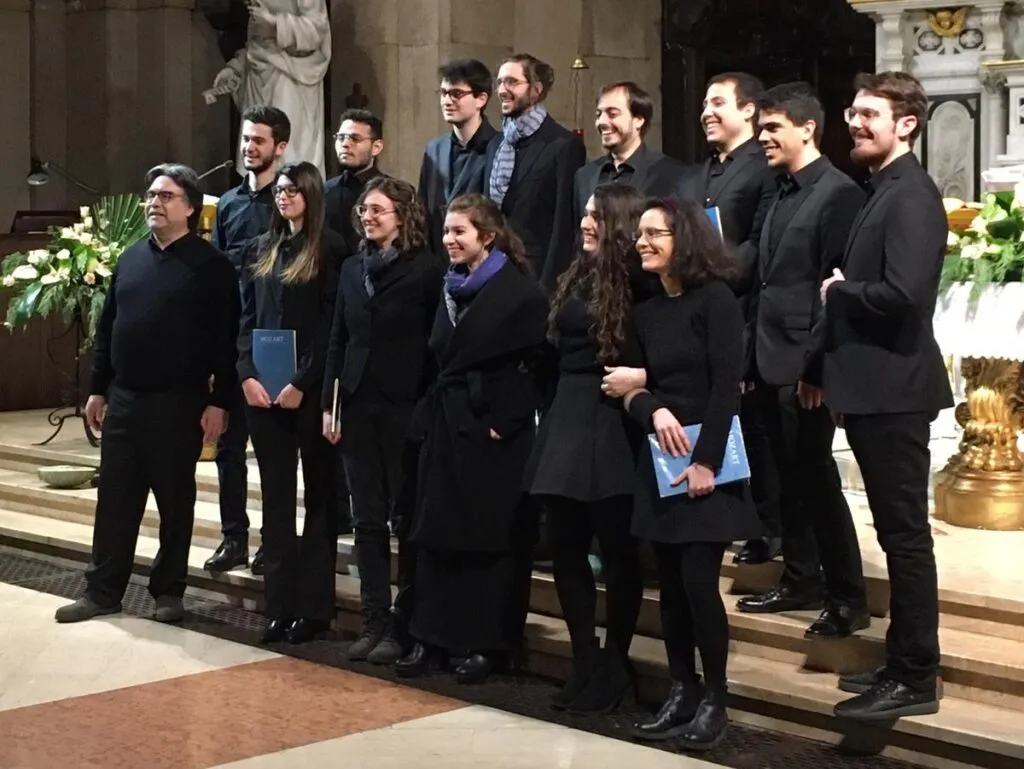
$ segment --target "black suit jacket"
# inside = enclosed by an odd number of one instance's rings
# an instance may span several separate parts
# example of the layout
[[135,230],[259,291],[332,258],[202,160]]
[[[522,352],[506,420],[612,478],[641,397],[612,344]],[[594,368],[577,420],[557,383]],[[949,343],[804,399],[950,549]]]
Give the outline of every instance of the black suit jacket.
[[919,412],[933,413],[953,405],[951,389],[932,325],[948,231],[947,219],[938,188],[911,152],[880,170],[870,181],[872,191],[853,223],[842,266],[845,280],[833,283],[826,294],[822,354],[813,356],[806,379],[814,382],[818,360],[822,362],[826,403],[834,413],[856,415]]
[[[321,256],[323,267],[317,280],[303,284],[286,284],[281,280],[279,269],[267,276],[256,276],[252,269],[266,244],[266,236],[256,239],[245,252],[242,273],[242,309],[239,327],[237,368],[240,381],[259,377],[252,356],[252,333],[254,329],[295,329],[297,372],[291,383],[305,394],[317,398],[324,367],[338,281],[337,265],[346,247],[340,235],[325,229],[321,242]],[[299,248],[299,243],[289,241],[282,245],[282,250]]]
[[452,158],[452,133],[430,140],[424,152],[419,179],[418,192],[426,210],[428,235],[428,244],[433,254],[440,255],[445,253],[442,242],[444,221],[449,203],[458,196],[471,193],[488,194],[485,182],[488,178],[488,158],[493,159],[493,154],[489,154],[491,140],[498,134],[492,125],[485,119],[470,142],[467,150],[469,156],[457,178],[451,178]]
[[355,175],[345,172],[326,181],[324,189],[325,197],[325,220],[328,227],[342,236],[348,246],[348,254],[354,254],[358,249],[361,237],[357,232],[352,222],[352,211],[366,184],[374,178],[383,174],[375,165]]
[[742,261],[742,274],[733,287],[741,296],[747,294],[752,285],[759,248],[760,235],[767,212],[777,192],[777,172],[769,167],[762,148],[755,138],[735,149],[721,177],[708,184],[712,161],[710,157],[701,164],[691,167],[683,184],[682,197],[706,207],[718,206],[723,233],[727,241],[736,246],[738,255]]
[[[557,270],[572,253],[578,221],[573,219],[573,184],[575,172],[586,162],[586,151],[581,139],[557,123],[548,115],[534,134],[520,142],[516,149],[516,157],[513,175],[501,207],[510,226],[524,243],[526,254],[542,286],[550,292],[557,283]],[[489,190],[494,157],[503,137],[498,133],[489,146],[485,189]]]
[[363,390],[392,403],[412,404],[424,393],[432,369],[427,344],[440,294],[446,263],[423,249],[403,256],[378,275],[373,298],[369,297],[364,284],[361,258],[355,257],[346,260],[341,269],[328,348],[321,403],[324,409],[332,408],[334,379],[339,378],[342,401]]
[[794,214],[788,222],[779,222],[775,216],[779,200],[778,195],[768,212],[760,239],[756,278],[751,296],[751,332],[748,356],[748,371],[751,378],[757,373],[767,385],[794,386],[802,375],[807,356],[812,347],[812,332],[821,317],[820,284],[841,264],[850,229],[864,199],[864,193],[855,182],[822,157],[811,181],[801,185],[790,203]]

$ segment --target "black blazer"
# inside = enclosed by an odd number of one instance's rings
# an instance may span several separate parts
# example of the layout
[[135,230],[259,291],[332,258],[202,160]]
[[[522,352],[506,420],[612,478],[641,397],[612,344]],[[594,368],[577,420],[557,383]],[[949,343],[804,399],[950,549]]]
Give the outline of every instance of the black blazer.
[[777,196],[767,215],[760,239],[756,278],[751,296],[751,332],[748,354],[748,374],[752,377],[755,370],[766,383],[777,386],[794,386],[802,375],[807,355],[812,346],[812,331],[821,317],[820,284],[841,264],[851,225],[864,200],[864,193],[855,182],[822,157],[806,182],[801,184],[790,204],[793,215],[787,223],[776,220]]
[[833,283],[826,296],[821,354],[813,356],[805,379],[814,383],[821,363],[826,402],[833,412],[853,415],[919,412],[932,413],[953,405],[951,389],[932,324],[949,227],[938,188],[913,154],[908,152],[875,174],[870,183],[872,191],[853,223],[842,265],[845,280]]
[[431,140],[425,148],[419,179],[418,192],[426,210],[428,234],[428,245],[433,254],[440,255],[445,253],[442,242],[444,221],[449,203],[458,196],[471,193],[487,194],[489,190],[485,186],[485,181],[488,177],[488,163],[490,143],[497,133],[491,124],[485,119],[467,146],[468,157],[457,178],[451,178],[453,137],[451,133]]
[[[542,286],[550,292],[557,283],[557,270],[572,253],[579,221],[573,218],[572,190],[575,172],[586,162],[586,151],[581,138],[559,124],[548,115],[534,134],[517,145],[514,172],[501,208],[510,226],[523,241],[526,254]],[[500,132],[491,140],[486,168],[485,189],[489,191],[494,158],[502,139]]]
[[682,197],[706,207],[718,206],[723,232],[727,241],[735,245],[743,266],[742,274],[733,287],[739,295],[747,294],[752,284],[762,228],[768,210],[777,192],[777,172],[769,167],[762,148],[756,139],[751,139],[736,149],[721,176],[708,185],[712,161],[710,157],[701,164],[691,167],[682,186]]
[[357,256],[345,261],[341,269],[327,354],[321,403],[324,410],[332,408],[334,379],[339,378],[342,401],[353,396],[362,386],[393,403],[414,403],[424,392],[430,376],[429,355],[427,343],[440,296],[443,273],[447,265],[424,248],[401,257],[378,276],[373,298],[369,297],[364,284],[361,258]]
[[242,272],[242,310],[239,327],[237,368],[240,381],[257,376],[252,354],[252,330],[257,329],[291,329],[296,331],[297,374],[291,383],[305,394],[318,389],[323,372],[338,280],[337,265],[346,249],[342,237],[325,228],[321,241],[321,256],[323,267],[318,279],[306,284],[284,284],[280,278],[281,267],[301,245],[293,239],[282,244],[274,274],[267,276],[256,276],[252,270],[268,237],[262,236],[253,242],[245,253]]
[[346,171],[326,181],[324,186],[326,223],[328,227],[342,236],[348,247],[348,254],[355,254],[358,250],[361,236],[356,230],[352,222],[352,210],[368,182],[383,174],[375,165],[357,174],[351,174]]

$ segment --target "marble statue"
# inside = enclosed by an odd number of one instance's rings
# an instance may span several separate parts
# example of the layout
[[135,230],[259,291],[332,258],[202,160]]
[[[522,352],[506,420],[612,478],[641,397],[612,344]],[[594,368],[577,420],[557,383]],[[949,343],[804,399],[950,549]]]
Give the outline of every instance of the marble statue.
[[[209,102],[221,95],[232,94],[240,113],[250,106],[263,104],[279,108],[287,114],[291,123],[291,136],[285,156],[285,162],[304,160],[313,163],[324,173],[325,126],[323,84],[331,58],[331,30],[325,0],[249,0],[250,15],[246,46],[240,49],[215,78],[212,88],[205,93]],[[243,169],[240,161],[236,168]]]

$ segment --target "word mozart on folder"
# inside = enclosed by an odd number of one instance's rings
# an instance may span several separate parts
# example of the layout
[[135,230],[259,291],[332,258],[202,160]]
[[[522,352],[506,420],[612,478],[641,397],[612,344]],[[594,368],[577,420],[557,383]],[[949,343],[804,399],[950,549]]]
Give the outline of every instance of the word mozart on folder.
[[297,369],[296,338],[294,329],[254,329],[252,333],[252,347],[253,363],[257,373],[257,378],[267,392],[272,402],[276,399],[284,388],[294,379]]
[[[689,467],[691,460],[691,455],[675,457],[661,450],[656,434],[649,434],[648,439],[660,496],[663,498],[688,492],[688,483],[685,479],[679,486],[672,487],[671,483]],[[720,471],[715,477],[715,487],[725,484],[750,479],[750,470],[738,416],[733,416],[730,430]],[[701,424],[682,427],[692,447],[696,446],[700,434]]]

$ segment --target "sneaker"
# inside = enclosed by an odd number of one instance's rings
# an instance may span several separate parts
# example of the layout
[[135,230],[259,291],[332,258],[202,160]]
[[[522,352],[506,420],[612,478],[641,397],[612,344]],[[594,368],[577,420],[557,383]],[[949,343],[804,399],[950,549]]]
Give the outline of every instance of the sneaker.
[[84,621],[100,616],[119,613],[123,610],[120,602],[105,606],[97,603],[87,597],[83,597],[72,603],[59,608],[54,615],[57,623],[72,623]]
[[161,596],[156,598],[156,607],[152,617],[156,621],[164,623],[173,623],[180,622],[184,617],[184,612],[183,601],[181,597],[173,596]]
[[386,631],[386,622],[378,620],[366,620],[360,636],[348,647],[347,656],[350,661],[362,661],[367,660],[370,654],[384,638]]
[[384,635],[379,642],[367,656],[366,659],[369,663],[376,665],[392,665],[399,661],[404,655],[404,650],[392,631],[388,630]]

